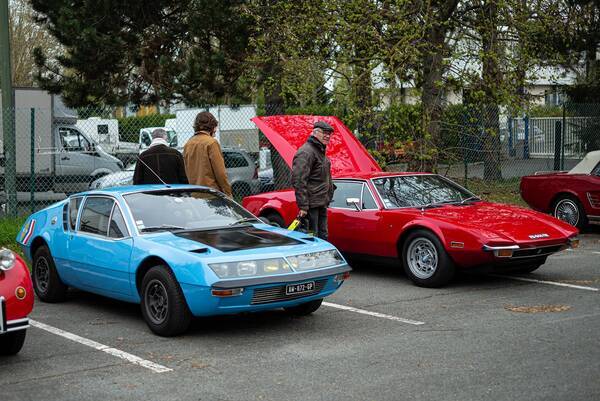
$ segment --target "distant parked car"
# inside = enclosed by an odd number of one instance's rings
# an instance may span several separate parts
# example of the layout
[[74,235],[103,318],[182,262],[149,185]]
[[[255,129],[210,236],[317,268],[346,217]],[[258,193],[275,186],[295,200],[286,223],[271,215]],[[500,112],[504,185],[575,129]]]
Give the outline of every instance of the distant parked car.
[[555,217],[579,228],[583,228],[591,221],[600,222],[600,151],[594,151],[588,153],[581,162],[568,172],[552,172],[523,177],[520,186],[521,196],[533,209],[551,214]]
[[[234,197],[241,197],[258,193],[260,189],[261,185],[258,175],[258,169],[256,164],[247,152],[241,149],[224,148],[223,153],[225,165],[229,180],[232,187]],[[90,185],[90,189],[100,189],[108,187],[131,185],[136,164],[132,164],[122,171],[104,176],[94,181]]]

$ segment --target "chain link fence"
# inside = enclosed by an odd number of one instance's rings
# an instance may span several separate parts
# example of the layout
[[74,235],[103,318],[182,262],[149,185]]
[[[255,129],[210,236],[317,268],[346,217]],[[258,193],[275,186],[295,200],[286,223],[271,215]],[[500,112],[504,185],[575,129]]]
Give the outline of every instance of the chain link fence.
[[[194,118],[201,111],[210,111],[220,121],[216,135],[222,147],[226,170],[236,200],[240,201],[244,196],[290,187],[290,169],[250,119],[258,115],[282,113],[275,106],[253,105],[223,105],[177,110],[169,114],[152,112],[146,115],[123,116],[123,110],[90,109],[67,109],[55,96],[40,100],[28,95],[20,100],[16,96],[16,108],[5,112],[14,125],[16,147],[11,150],[4,141],[0,147],[0,205],[4,214],[28,214],[77,192],[131,184],[138,154],[151,146],[151,132],[157,128],[166,129],[170,146],[182,151],[185,144],[193,135]],[[484,197],[488,193],[510,194],[517,200],[520,177],[542,171],[571,169],[588,151],[600,149],[600,105],[565,105],[561,117],[511,117],[497,108],[465,108],[450,121],[441,121],[441,143],[433,144],[438,148],[436,166],[438,172],[455,180]],[[385,169],[407,171],[413,169],[413,155],[393,150],[383,156],[388,161]],[[381,155],[380,142],[372,140],[373,136],[356,134],[368,149]],[[14,185],[6,166],[11,157],[15,157]],[[378,132],[376,138],[385,138],[390,132]]]

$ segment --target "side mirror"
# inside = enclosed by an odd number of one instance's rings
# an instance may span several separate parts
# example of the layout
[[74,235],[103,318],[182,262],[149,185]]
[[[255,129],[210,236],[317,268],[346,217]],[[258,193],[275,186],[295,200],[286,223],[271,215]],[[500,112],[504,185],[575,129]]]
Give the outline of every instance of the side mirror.
[[355,207],[357,211],[361,211],[360,199],[358,198],[346,198],[346,205],[349,206],[353,206]]

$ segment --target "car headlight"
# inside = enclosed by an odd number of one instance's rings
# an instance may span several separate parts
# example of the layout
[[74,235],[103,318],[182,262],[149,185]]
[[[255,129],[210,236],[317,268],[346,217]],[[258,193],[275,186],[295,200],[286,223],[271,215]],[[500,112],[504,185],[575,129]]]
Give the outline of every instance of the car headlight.
[[287,257],[288,260],[294,270],[299,271],[315,269],[338,265],[344,262],[342,257],[337,250],[327,250],[329,251],[324,251],[304,254]]
[[10,269],[14,266],[16,258],[13,252],[7,249],[4,248],[0,250],[0,270],[4,270],[5,271]]
[[208,265],[219,278],[237,278],[255,276],[267,276],[290,273],[292,272],[290,265],[282,258],[274,258],[268,259],[256,260],[210,264]]

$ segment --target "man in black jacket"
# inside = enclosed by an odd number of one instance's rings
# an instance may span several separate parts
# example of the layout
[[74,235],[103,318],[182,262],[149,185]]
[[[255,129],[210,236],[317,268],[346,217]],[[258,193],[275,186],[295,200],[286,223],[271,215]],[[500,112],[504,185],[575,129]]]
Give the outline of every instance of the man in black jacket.
[[292,184],[295,190],[296,200],[299,210],[299,217],[308,216],[310,230],[318,237],[326,240],[328,236],[327,219],[327,207],[332,200],[335,187],[331,178],[331,165],[329,159],[325,156],[326,147],[334,130],[330,125],[322,121],[318,121],[314,124],[312,134],[303,146],[299,148],[293,159],[292,172]]
[[138,157],[134,173],[133,180],[133,185],[148,184],[159,184],[163,183],[170,184],[189,184],[185,170],[183,155],[175,149],[170,148],[167,142],[167,134],[165,130],[159,128],[152,131],[152,136],[153,140],[148,149],[141,153]]

